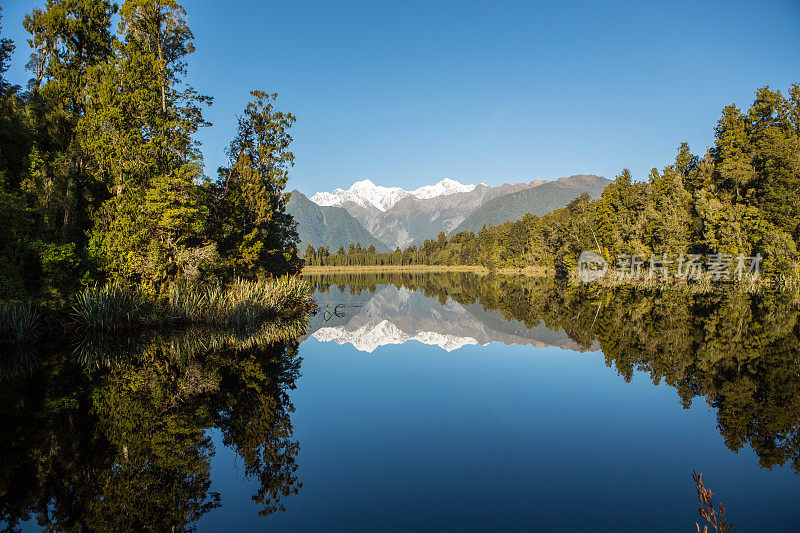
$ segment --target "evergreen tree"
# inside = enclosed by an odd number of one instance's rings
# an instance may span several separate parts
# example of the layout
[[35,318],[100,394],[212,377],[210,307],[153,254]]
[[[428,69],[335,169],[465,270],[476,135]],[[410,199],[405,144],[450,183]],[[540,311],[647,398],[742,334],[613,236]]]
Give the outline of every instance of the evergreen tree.
[[93,79],[88,88],[88,112],[80,124],[85,151],[94,155],[93,170],[98,181],[105,183],[112,196],[99,211],[92,235],[92,245],[103,267],[116,278],[158,284],[180,277],[197,278],[204,264],[213,261],[215,254],[206,241],[205,230],[208,213],[196,183],[202,176],[200,155],[193,137],[198,128],[206,125],[199,106],[210,101],[182,82],[186,72],[185,56],[193,51],[192,34],[185,22],[185,10],[172,0],[128,0],[120,10],[121,21],[119,27],[123,40],[115,43],[115,56],[91,70]]
[[292,139],[288,131],[296,119],[292,114],[279,111],[274,104],[278,95],[259,91],[251,91],[253,98],[239,118],[237,132],[227,151],[231,167],[220,169],[220,197],[223,230],[218,242],[221,254],[235,274],[250,277],[261,274],[281,274],[298,271],[299,265],[297,246],[299,240],[293,219],[285,210],[290,194],[284,192],[288,178],[288,172],[294,161],[294,156],[288,149]]

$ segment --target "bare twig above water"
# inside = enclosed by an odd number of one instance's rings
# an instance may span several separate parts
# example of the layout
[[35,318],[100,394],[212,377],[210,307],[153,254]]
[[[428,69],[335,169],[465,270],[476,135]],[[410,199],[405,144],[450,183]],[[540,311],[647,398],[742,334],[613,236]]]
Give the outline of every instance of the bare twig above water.
[[346,308],[350,307],[354,308],[358,308],[361,306],[357,305],[337,304],[333,309],[333,311],[330,310],[329,304],[324,311],[323,316],[323,321],[328,322],[331,318],[335,316],[341,318],[347,317],[348,315]]

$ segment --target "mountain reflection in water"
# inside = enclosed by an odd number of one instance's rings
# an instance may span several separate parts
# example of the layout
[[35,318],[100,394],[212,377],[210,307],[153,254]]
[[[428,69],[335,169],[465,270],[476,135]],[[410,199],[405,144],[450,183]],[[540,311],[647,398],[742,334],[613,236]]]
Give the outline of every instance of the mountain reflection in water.
[[[231,478],[246,485],[254,527],[269,527],[304,494],[303,447],[325,448],[348,435],[326,435],[323,443],[296,437],[295,395],[321,382],[302,382],[303,354],[331,349],[331,341],[369,353],[371,362],[391,355],[394,346],[410,341],[436,346],[446,351],[490,350],[478,347],[496,342],[525,347],[553,347],[576,351],[601,351],[607,367],[629,382],[636,372],[647,372],[653,384],[668,384],[686,409],[699,397],[713,409],[726,454],[751,447],[761,468],[800,471],[800,298],[792,293],[740,293],[696,294],[562,285],[551,279],[428,273],[311,276],[320,310],[308,319],[266,324],[254,331],[196,329],[52,340],[23,349],[6,347],[0,358],[0,526],[61,530],[87,529],[122,531],[189,529],[233,503],[218,483]],[[233,473],[211,463],[220,449],[234,456]],[[351,371],[347,361],[325,358],[326,364],[339,365],[345,374]],[[365,412],[353,416],[371,417],[370,404],[362,402]],[[324,509],[331,494],[311,505]],[[309,456],[307,475],[313,479],[314,463]],[[330,403],[327,390],[314,392]],[[387,476],[377,471],[373,484]],[[688,470],[686,492],[692,493]],[[522,495],[508,493],[509,502]]]
[[[434,345],[448,352],[470,345],[486,345],[493,342],[541,347],[556,346],[566,349],[585,350],[559,329],[554,331],[544,326],[528,327],[516,320],[503,318],[498,312],[485,310],[478,303],[463,305],[448,297],[443,304],[435,298],[426,297],[421,289],[388,285],[372,291],[365,291],[352,295],[333,286],[315,294],[320,310],[310,321],[309,335],[322,342],[331,341],[350,344],[360,351],[371,353],[381,346],[415,341],[428,345]],[[590,348],[597,350],[596,344]]]
[[[758,455],[760,466],[767,468],[788,463],[800,474],[800,294],[787,292],[749,294],[731,291],[707,294],[673,291],[640,291],[630,288],[606,289],[593,285],[570,286],[549,278],[479,276],[468,273],[372,274],[359,273],[308,277],[314,284],[321,311],[311,321],[309,331],[316,339],[350,344],[368,353],[383,345],[415,340],[451,351],[468,344],[486,344],[493,341],[538,346],[555,346],[572,350],[602,350],[608,367],[612,367],[628,382],[636,371],[648,372],[654,385],[664,382],[675,389],[684,407],[690,407],[694,398],[702,395],[717,412],[719,429],[727,447],[736,452],[749,444]],[[339,313],[332,312],[341,304]]]

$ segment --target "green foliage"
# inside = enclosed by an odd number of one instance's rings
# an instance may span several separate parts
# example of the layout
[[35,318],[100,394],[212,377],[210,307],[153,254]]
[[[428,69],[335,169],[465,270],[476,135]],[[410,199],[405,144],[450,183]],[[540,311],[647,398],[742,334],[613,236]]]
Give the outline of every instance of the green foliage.
[[64,296],[71,294],[77,287],[81,280],[80,271],[83,262],[76,252],[76,244],[71,242],[66,244],[42,243],[38,245],[42,272],[48,285]]
[[251,278],[268,273],[279,275],[297,271],[300,265],[297,248],[298,236],[295,223],[286,208],[290,195],[283,192],[288,180],[288,170],[294,163],[294,156],[288,149],[292,139],[288,131],[296,120],[292,114],[279,111],[274,105],[278,95],[259,91],[252,91],[253,100],[248,103],[238,121],[237,132],[227,151],[231,168],[220,168],[220,182],[216,192],[216,225],[220,228],[216,238],[221,256],[225,258],[230,269],[235,275]]

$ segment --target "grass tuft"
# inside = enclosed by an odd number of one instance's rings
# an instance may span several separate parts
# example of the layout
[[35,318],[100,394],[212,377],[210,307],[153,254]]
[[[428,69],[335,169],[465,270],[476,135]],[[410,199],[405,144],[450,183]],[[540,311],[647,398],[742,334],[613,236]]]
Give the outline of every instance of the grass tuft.
[[124,288],[116,284],[89,287],[79,295],[73,309],[73,316],[77,324],[86,329],[105,331],[146,325],[185,324],[206,324],[244,328],[252,328],[274,316],[306,313],[315,307],[310,283],[298,277],[287,276],[256,281],[236,280],[228,286],[217,284],[203,285],[183,283],[173,283],[164,298],[151,300],[141,290]]
[[143,292],[138,289],[128,289],[114,282],[103,285],[96,284],[88,287],[82,292],[77,295],[76,302],[72,308],[75,321],[86,328],[110,331],[122,327],[130,326],[136,323],[142,323],[147,315],[148,302]]
[[13,343],[21,344],[34,340],[36,337],[40,319],[40,315],[37,308],[30,301],[26,304],[7,303],[0,307],[0,331],[5,339],[9,339]]

